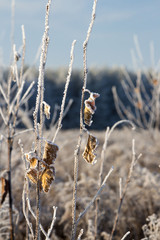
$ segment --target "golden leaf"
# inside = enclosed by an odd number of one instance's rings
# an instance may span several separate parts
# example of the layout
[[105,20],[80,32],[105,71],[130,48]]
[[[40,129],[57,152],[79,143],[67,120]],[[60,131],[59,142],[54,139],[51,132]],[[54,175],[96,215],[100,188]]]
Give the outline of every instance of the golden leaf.
[[[27,172],[27,176],[30,180],[32,183],[37,184],[37,170],[35,169],[29,169]],[[42,172],[40,170],[39,174],[40,184],[40,192],[42,190],[41,179]]]
[[52,182],[55,178],[55,171],[54,167],[46,169],[45,169],[43,173],[42,174],[41,178],[42,186],[44,192],[48,192],[50,188],[50,186]]
[[53,164],[57,156],[57,152],[59,149],[57,145],[50,141],[46,141],[45,144],[43,157],[43,161],[44,161],[49,165]]
[[91,126],[92,122],[92,114],[89,108],[85,107],[84,112],[84,120],[85,124],[88,124],[86,125]]
[[87,144],[84,151],[82,155],[85,160],[89,163],[94,164],[96,163],[96,156],[95,152],[98,145],[98,143],[97,138],[90,134],[89,133]]
[[30,152],[25,154],[26,158],[27,161],[30,162],[30,168],[36,168],[37,166],[38,161],[38,157],[35,152],[36,151],[30,151]]
[[6,197],[9,190],[9,184],[8,180],[3,177],[1,177],[1,196],[0,207],[2,205],[5,200]]
[[91,126],[92,122],[92,120],[91,122],[92,116],[95,112],[96,108],[95,103],[95,99],[100,96],[98,93],[94,93],[92,92],[91,91],[90,96],[87,100],[85,100],[84,116],[84,120],[85,124],[88,124],[86,125]]

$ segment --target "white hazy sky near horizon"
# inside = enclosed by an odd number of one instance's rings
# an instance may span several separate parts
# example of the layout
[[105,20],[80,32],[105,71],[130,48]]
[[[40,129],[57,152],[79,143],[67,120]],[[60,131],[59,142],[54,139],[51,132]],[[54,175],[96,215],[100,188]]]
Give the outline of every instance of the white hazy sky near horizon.
[[[155,63],[157,63],[160,57],[160,13],[159,15],[160,4],[160,0],[136,0],[132,1],[122,0],[98,0],[97,5],[96,18],[91,36],[89,42],[87,54],[88,58],[88,67],[108,67],[125,65],[129,68],[132,68],[131,48],[135,48],[133,38],[135,33],[138,37],[145,65],[151,67],[150,44],[153,41],[155,50]],[[82,46],[87,32],[88,26],[90,22],[93,0],[53,0],[50,16],[50,41],[47,62],[47,66],[54,69],[59,67],[68,66],[70,59],[70,50],[72,41],[76,39],[74,66],[76,68],[83,68],[83,51]],[[17,49],[21,46],[21,25],[24,24],[26,37],[26,53],[25,64],[32,65],[38,49],[40,45],[44,29],[45,6],[48,1],[30,0],[15,0],[15,42]],[[11,43],[10,39],[11,27],[11,0],[0,0],[0,65],[8,66],[10,59]],[[36,62],[38,67],[39,61]]]

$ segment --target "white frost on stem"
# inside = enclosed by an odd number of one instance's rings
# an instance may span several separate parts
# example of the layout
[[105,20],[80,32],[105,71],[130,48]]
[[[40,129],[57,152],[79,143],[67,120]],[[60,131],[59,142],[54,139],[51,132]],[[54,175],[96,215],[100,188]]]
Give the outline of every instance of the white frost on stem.
[[76,41],[75,39],[72,43],[70,55],[70,60],[71,58],[70,62],[68,72],[67,78],[64,91],[63,96],[61,107],[61,108],[58,124],[57,129],[52,141],[54,142],[59,131],[61,129],[63,116],[64,109],[66,98],[68,88],[70,81],[72,70],[73,62],[74,58],[73,53],[74,55],[74,48]]

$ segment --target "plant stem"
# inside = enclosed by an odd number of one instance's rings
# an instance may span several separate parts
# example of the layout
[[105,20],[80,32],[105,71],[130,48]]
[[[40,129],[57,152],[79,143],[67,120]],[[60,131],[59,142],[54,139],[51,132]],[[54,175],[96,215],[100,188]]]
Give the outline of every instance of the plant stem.
[[[43,109],[44,89],[44,76],[45,68],[47,57],[47,53],[49,41],[49,37],[48,33],[49,29],[49,16],[50,10],[51,0],[48,0],[48,2],[46,6],[45,23],[45,28],[42,40],[41,53],[40,58],[39,73],[37,91],[36,103],[35,110],[33,114],[34,121],[35,137],[35,151],[38,153],[39,159],[42,159],[42,145],[43,125]],[[40,172],[40,162],[38,159],[37,170],[37,176],[36,197],[36,207],[37,205],[36,212],[36,230],[35,239],[38,240],[40,239],[40,178],[39,180]],[[40,115],[40,122],[38,125],[38,112]]]
[[14,232],[13,217],[13,210],[12,203],[13,205],[12,198],[12,189],[11,178],[12,180],[11,171],[11,155],[12,151],[13,141],[12,137],[8,136],[7,142],[8,146],[8,176],[9,188],[8,192],[9,190],[9,210],[10,226],[10,239],[13,240],[14,240]]
[[76,236],[76,226],[77,228],[76,219],[76,210],[77,194],[77,182],[78,176],[79,160],[79,154],[82,138],[82,130],[81,128],[79,137],[78,142],[77,149],[75,149],[75,154],[74,152],[75,157],[74,162],[74,183],[73,190],[72,207],[72,232],[71,239],[74,240]]
[[74,184],[73,189],[72,208],[72,230],[71,239],[74,240],[76,236],[76,229],[77,225],[76,216],[76,211],[77,193],[77,186],[78,174],[79,160],[79,156],[82,139],[83,131],[84,131],[83,116],[84,97],[84,95],[87,83],[87,72],[88,74],[87,65],[87,47],[90,36],[95,18],[95,16],[97,0],[94,0],[93,4],[91,21],[89,25],[86,38],[84,42],[83,43],[83,75],[84,73],[83,80],[83,84],[81,98],[80,117],[80,132],[78,140],[77,148],[75,150],[74,157],[75,155],[74,166]]

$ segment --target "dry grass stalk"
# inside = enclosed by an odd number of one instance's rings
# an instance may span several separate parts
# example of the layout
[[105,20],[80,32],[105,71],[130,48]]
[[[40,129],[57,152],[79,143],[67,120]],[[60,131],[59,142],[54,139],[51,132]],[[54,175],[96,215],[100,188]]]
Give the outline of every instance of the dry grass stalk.
[[120,239],[123,240],[130,234],[130,231],[129,231]]
[[[12,203],[13,205],[12,194],[12,187],[11,183],[12,179],[11,170],[11,162],[12,156],[11,158],[13,144],[17,121],[19,107],[20,97],[21,99],[22,92],[24,85],[24,81],[19,82],[19,78],[17,68],[17,62],[15,45],[13,45],[13,64],[11,65],[9,78],[8,79],[8,83],[7,96],[3,94],[4,97],[7,101],[7,117],[5,122],[7,126],[7,134],[8,154],[8,178],[9,188],[8,193],[9,191],[9,204],[10,220],[11,230],[10,235],[11,239],[14,239],[14,233],[13,218]],[[12,101],[11,100],[11,89],[12,91],[11,85],[12,81],[16,81],[17,93]],[[24,52],[23,54],[25,55],[25,38],[24,29],[23,27],[22,33],[22,37]],[[24,63],[25,62],[20,63],[23,65]],[[23,71],[21,71],[22,75]],[[3,92],[5,91],[0,91]]]
[[120,195],[119,204],[117,212],[115,217],[113,226],[109,240],[112,240],[115,232],[119,217],[119,216],[123,202],[124,199],[126,194],[129,183],[131,180],[132,175],[134,167],[137,161],[141,156],[141,155],[140,153],[137,157],[135,151],[135,141],[133,138],[132,143],[132,159],[130,167],[128,174],[127,179],[125,183],[123,190],[122,188],[122,193]]
[[[28,188],[27,183],[27,179],[25,179],[23,191],[22,196],[23,209],[23,213],[26,220],[26,222],[29,228],[32,238],[33,240],[34,238],[34,234],[32,225],[29,220],[28,213],[26,210],[26,206],[25,201],[26,203],[26,193],[28,193],[28,191],[27,186]],[[27,236],[26,237],[27,239]]]
[[57,207],[53,206],[53,215],[51,223],[47,233],[47,237],[49,238],[53,229],[56,218],[56,215]]
[[[36,221],[36,215],[32,209],[31,207],[30,200],[28,194],[26,196],[27,205],[29,210],[31,214],[34,218]],[[44,227],[40,224],[39,226],[42,232],[46,238],[46,240],[49,240],[47,236],[47,234],[43,228]],[[35,237],[34,238],[35,240]]]
[[68,72],[67,78],[64,91],[63,96],[61,107],[60,114],[58,122],[57,130],[56,131],[52,141],[55,142],[55,140],[59,131],[60,130],[62,126],[62,122],[64,115],[64,109],[66,98],[68,88],[70,81],[72,70],[73,63],[74,57],[74,49],[76,41],[75,39],[72,43],[70,55],[70,62]]
[[[122,86],[125,95],[128,101],[128,107],[122,101],[118,95],[116,90],[117,89],[113,88],[113,93],[116,110],[121,118],[124,119],[126,118],[132,121],[137,125],[142,128],[149,129],[152,135],[154,136],[153,129],[160,129],[160,113],[159,108],[160,104],[159,89],[160,77],[158,68],[153,63],[153,67],[149,72],[144,65],[143,58],[137,36],[134,36],[135,47],[137,58],[132,50],[134,57],[134,61],[136,68],[137,73],[136,74],[136,78],[135,83],[131,78],[129,74],[126,69],[122,68],[122,73],[124,74],[125,80],[122,81]],[[154,62],[153,58],[153,54],[151,54],[152,62]]]
[[11,53],[10,59],[12,63],[12,59],[13,55],[12,54],[13,54],[12,49],[13,49],[14,39],[15,25],[15,0],[12,0],[11,3],[11,32],[10,36],[11,44]]
[[[34,234],[32,226],[32,223],[30,223],[29,218],[29,212],[28,205],[26,205],[25,200],[26,202],[26,197],[29,196],[29,179],[25,177],[23,189],[22,196],[22,207],[23,213],[25,217],[27,225],[26,223],[26,240],[29,240],[30,238],[30,233],[32,237],[34,240]],[[18,142],[21,152],[22,159],[24,163],[26,170],[28,167],[28,163],[25,156],[24,152],[24,148],[21,140],[20,138]]]
[[[135,126],[134,125],[131,121],[127,120],[122,120],[117,122],[112,126],[111,130],[108,126],[106,129],[104,141],[101,153],[101,162],[99,175],[99,179],[98,183],[99,187],[100,187],[102,183],[103,173],[104,162],[106,159],[106,150],[110,136],[113,132],[116,127],[121,124],[127,123],[128,124],[132,127],[132,130],[135,130]],[[97,199],[96,201],[95,218],[95,240],[97,237],[97,230],[98,224],[97,226],[98,219],[99,205],[100,199]]]
[[109,177],[113,170],[113,166],[109,171],[107,175],[105,177],[100,187],[95,195],[89,203],[83,212],[80,213],[76,221],[76,225],[78,224],[81,219],[87,212],[92,205],[95,201],[96,199],[100,194],[104,188]]
[[[16,135],[16,129],[19,119],[18,121],[18,116],[20,108],[20,105],[24,104],[26,100],[26,98],[30,92],[31,88],[27,89],[26,93],[23,96],[22,94],[25,82],[23,78],[24,59],[25,57],[25,35],[24,26],[22,26],[22,48],[23,50],[21,64],[20,75],[18,72],[17,62],[20,60],[20,54],[16,51],[16,47],[13,43],[14,39],[14,29],[13,31],[14,26],[13,25],[12,27],[11,41],[13,51],[12,52],[12,56],[13,60],[11,65],[8,80],[7,93],[6,95],[5,91],[2,86],[0,86],[0,90],[5,102],[4,107],[0,109],[1,116],[7,128],[7,133],[8,155],[8,173],[9,191],[8,189],[9,195],[9,206],[11,231],[10,236],[11,239],[14,239],[14,232],[12,206],[13,202],[12,197],[12,187],[11,183],[12,179],[11,170],[12,150],[14,139]],[[12,1],[12,25],[14,21],[14,9],[15,1]]]
[[[32,227],[32,225],[29,220],[26,213],[25,206],[25,201],[27,201],[27,205],[29,209],[30,212],[35,220],[36,220],[36,216],[34,212],[31,207],[30,201],[28,193],[27,189],[26,191],[25,188],[27,183],[25,180],[23,194],[22,200],[23,198],[23,209],[25,217],[31,233],[34,240],[35,238],[34,233]],[[40,223],[40,228],[42,232],[45,237],[46,240],[50,240],[50,236],[53,229],[56,218],[56,215],[57,207],[53,206],[53,215],[51,223],[49,229],[48,227],[48,231],[46,232],[41,224]]]
[[[46,62],[47,52],[49,41],[49,34],[48,36],[49,28],[49,16],[50,10],[51,0],[48,0],[48,2],[46,6],[45,23],[45,28],[42,40],[41,53],[40,57],[39,74],[38,81],[37,94],[35,110],[33,114],[34,121],[35,137],[35,150],[38,154],[39,157],[37,167],[37,189],[36,187],[37,195],[36,201],[37,203],[37,211],[36,216],[37,214],[36,221],[36,234],[35,239],[39,240],[40,236],[40,187],[40,166],[39,159],[41,159],[42,155],[42,143],[43,115],[43,111],[44,91],[44,75]],[[39,130],[38,127],[38,114],[40,111],[40,119]]]
[[81,229],[79,234],[77,240],[81,240],[81,238],[83,234],[84,230],[83,232],[83,229]]
[[[39,73],[38,84],[38,90],[35,110],[33,115],[34,117],[35,141],[36,143],[34,152],[30,152],[29,154],[26,154],[27,159],[30,163],[30,167],[28,171],[27,170],[27,175],[32,182],[37,184],[37,207],[36,228],[36,232],[35,239],[39,239],[40,235],[40,227],[42,231],[42,228],[40,222],[40,192],[42,188],[44,192],[48,192],[51,184],[55,177],[55,170],[53,165],[57,155],[58,148],[59,147],[52,142],[46,141],[44,149],[43,158],[42,157],[42,143],[43,137],[42,139],[43,116],[43,110],[42,105],[44,105],[44,113],[48,119],[50,114],[50,109],[49,105],[45,103],[43,99],[44,83],[44,69],[46,60],[48,43],[48,28],[49,30],[48,24],[49,10],[51,2],[49,0],[46,8],[45,29],[42,42],[42,47],[40,61]],[[70,80],[72,70],[73,60],[73,56],[74,46],[76,41],[73,41],[71,51],[71,61],[69,67],[67,79],[64,92],[59,120],[57,130],[53,139],[54,141],[61,127],[61,125],[66,97],[68,87]],[[51,227],[48,231],[48,237],[52,230],[55,220],[56,208],[54,208],[54,217],[51,223]],[[38,125],[38,114],[40,110],[40,122]],[[30,213],[33,215],[33,212]],[[43,232],[45,235],[44,231]]]
[[77,227],[76,218],[76,211],[77,193],[77,181],[78,177],[79,159],[79,155],[83,132],[84,128],[83,121],[83,113],[84,99],[84,95],[86,87],[87,81],[87,46],[91,33],[95,18],[96,8],[97,0],[94,0],[93,4],[91,21],[88,29],[86,38],[83,44],[83,68],[84,74],[82,91],[81,98],[80,118],[80,132],[78,140],[77,146],[74,153],[74,184],[73,189],[72,208],[72,228],[71,239],[74,240],[76,236],[76,225]]

